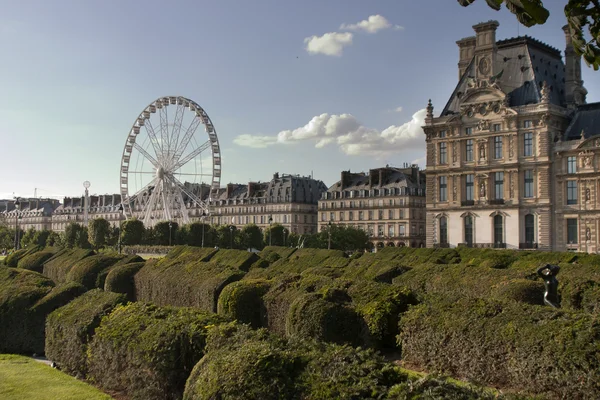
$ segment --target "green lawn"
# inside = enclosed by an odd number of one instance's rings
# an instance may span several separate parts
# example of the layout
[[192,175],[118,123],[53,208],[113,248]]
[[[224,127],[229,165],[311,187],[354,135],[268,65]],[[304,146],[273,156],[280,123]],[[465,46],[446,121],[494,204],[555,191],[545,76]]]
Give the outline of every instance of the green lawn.
[[27,400],[31,399],[42,400],[53,400],[57,399],[66,400],[110,400],[111,397],[95,388],[66,374],[30,358],[16,355],[0,354],[0,399],[7,400]]
[[7,256],[0,255],[0,261],[3,261],[6,257]]

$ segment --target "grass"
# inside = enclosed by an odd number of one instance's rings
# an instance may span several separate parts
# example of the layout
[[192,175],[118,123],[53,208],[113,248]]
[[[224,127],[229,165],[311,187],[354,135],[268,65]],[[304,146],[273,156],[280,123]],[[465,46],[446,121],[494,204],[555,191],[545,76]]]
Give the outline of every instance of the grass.
[[146,260],[154,258],[162,258],[166,255],[165,254],[161,254],[145,253],[136,254]]
[[30,399],[43,400],[47,399],[76,400],[84,399],[91,400],[111,400],[110,396],[89,385],[51,367],[27,357],[15,355],[0,354],[0,398],[4,400],[21,400]]
[[0,255],[0,261],[3,261],[6,257],[7,256]]

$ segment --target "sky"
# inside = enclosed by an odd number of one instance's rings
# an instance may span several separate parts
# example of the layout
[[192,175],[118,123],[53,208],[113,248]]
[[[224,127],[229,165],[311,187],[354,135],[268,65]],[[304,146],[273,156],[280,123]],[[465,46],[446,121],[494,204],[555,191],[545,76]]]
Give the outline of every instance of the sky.
[[[223,160],[221,184],[270,180],[275,172],[314,177],[329,186],[339,180],[342,169],[358,172],[380,167],[416,163],[423,167],[425,142],[421,127],[428,98],[439,115],[458,81],[458,39],[474,35],[472,25],[493,19],[501,22],[496,35],[499,40],[527,34],[564,51],[564,1],[545,2],[552,15],[544,26],[523,28],[508,10],[494,11],[481,0],[464,9],[455,0],[205,0],[141,1],[43,0],[17,1],[0,0],[0,198],[19,196],[58,197],[83,195],[83,181],[91,181],[90,194],[118,193],[121,158],[128,133],[139,113],[156,98],[174,95],[190,98],[204,108],[216,128]],[[590,103],[600,101],[600,74],[583,64],[582,73]]]

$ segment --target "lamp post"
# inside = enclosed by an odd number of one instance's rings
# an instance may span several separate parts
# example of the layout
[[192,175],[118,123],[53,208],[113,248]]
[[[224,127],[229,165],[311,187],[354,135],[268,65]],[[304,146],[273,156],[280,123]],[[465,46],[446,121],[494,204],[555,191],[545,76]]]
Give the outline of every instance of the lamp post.
[[328,250],[332,249],[331,248],[331,232],[332,222],[331,219],[328,223]]
[[121,254],[122,244],[121,240],[122,232],[122,222],[123,212],[124,210],[122,204],[120,204],[118,209],[119,213],[119,218],[118,237],[118,253]]
[[205,231],[205,219],[206,215],[207,215],[205,211],[203,210],[201,217],[202,225],[202,236],[201,247],[204,247]]
[[273,220],[272,216],[269,216],[268,222],[269,224],[269,246],[272,246],[272,236],[271,225]]
[[233,233],[234,227],[232,226],[230,226],[230,249],[233,249]]
[[19,234],[18,219],[20,206],[20,202],[18,196],[15,200],[15,246],[15,250],[19,250],[19,241]]
[[286,244],[286,239],[287,229],[284,228],[283,231],[283,245],[285,248]]
[[172,244],[171,234],[172,230],[172,223],[173,222],[169,221],[169,246],[173,245]]

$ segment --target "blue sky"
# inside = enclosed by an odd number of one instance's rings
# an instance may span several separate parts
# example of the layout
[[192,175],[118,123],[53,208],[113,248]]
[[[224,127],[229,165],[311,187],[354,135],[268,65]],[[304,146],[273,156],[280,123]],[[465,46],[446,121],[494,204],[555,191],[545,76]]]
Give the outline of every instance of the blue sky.
[[[179,95],[191,98],[205,109],[216,127],[223,155],[223,183],[269,180],[274,172],[311,175],[331,186],[339,178],[341,170],[363,171],[388,164],[399,166],[406,162],[423,162],[424,142],[419,126],[429,97],[439,113],[457,83],[458,39],[473,35],[472,24],[493,19],[499,20],[498,40],[526,34],[564,50],[562,2],[546,2],[552,14],[546,25],[527,30],[505,9],[496,13],[481,0],[466,9],[453,0],[322,0],[286,1],[282,0],[148,1],[35,0],[24,2],[0,0],[0,48],[3,56],[0,65],[0,197],[33,196],[36,187],[38,196],[81,195],[83,181],[90,180],[92,193],[114,193],[119,191],[118,173],[123,147],[132,123],[147,104],[164,95]],[[600,74],[583,65],[583,74],[589,102],[600,101]]]

